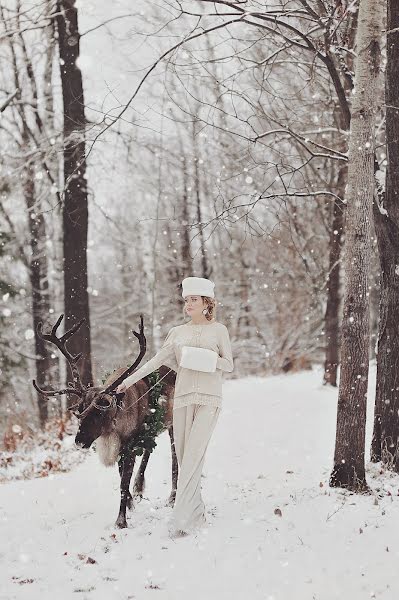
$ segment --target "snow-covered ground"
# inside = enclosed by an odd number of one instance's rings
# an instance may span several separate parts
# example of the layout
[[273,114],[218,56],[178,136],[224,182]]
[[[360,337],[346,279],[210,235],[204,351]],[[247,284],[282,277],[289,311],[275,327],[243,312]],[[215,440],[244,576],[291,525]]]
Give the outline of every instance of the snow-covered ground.
[[[203,481],[203,494],[208,510],[209,525],[197,536],[174,540],[168,539],[166,522],[171,509],[164,505],[170,490],[170,461],[168,435],[163,434],[149,464],[145,497],[130,514],[129,529],[120,531],[114,528],[119,499],[117,469],[102,467],[93,453],[71,473],[3,484],[0,489],[0,543],[0,599],[59,600],[69,599],[106,600],[228,600],[356,600],[372,598],[397,599],[399,594],[399,477],[380,473],[376,465],[368,467],[368,480],[374,491],[371,495],[359,496],[328,488],[328,479],[332,464],[336,411],[336,392],[322,387],[320,370],[292,375],[227,381],[224,386],[224,408],[209,447]],[[368,434],[369,445],[371,418],[370,411]]]

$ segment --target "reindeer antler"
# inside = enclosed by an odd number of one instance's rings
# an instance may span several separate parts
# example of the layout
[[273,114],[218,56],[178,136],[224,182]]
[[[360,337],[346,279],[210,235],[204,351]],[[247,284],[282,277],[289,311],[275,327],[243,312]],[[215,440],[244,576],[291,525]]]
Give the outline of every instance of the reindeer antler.
[[139,332],[132,330],[132,332],[138,339],[140,347],[140,351],[138,356],[134,363],[126,370],[111,384],[104,390],[104,393],[110,393],[114,391],[136,368],[140,363],[146,351],[146,339],[144,333],[143,316],[141,313],[140,317],[140,321]]
[[36,390],[42,394],[46,396],[53,396],[66,394],[75,395],[81,395],[82,393],[81,391],[76,389],[72,387],[68,387],[67,389],[57,390],[44,390],[39,387],[36,383],[36,380],[33,380],[33,384]]
[[37,386],[36,381],[33,379],[33,384],[36,390],[42,394],[48,396],[67,394],[73,394],[78,396],[82,396],[86,393],[87,389],[83,384],[81,380],[79,370],[77,364],[83,354],[81,353],[74,356],[70,353],[66,347],[66,343],[80,328],[85,320],[86,319],[82,319],[72,327],[64,333],[62,337],[57,337],[57,330],[61,323],[65,314],[61,314],[54,326],[52,328],[51,333],[47,334],[43,333],[43,325],[40,321],[37,326],[37,333],[40,338],[57,346],[57,347],[65,357],[70,366],[73,376],[74,386],[68,384],[68,389],[56,390],[43,390]]

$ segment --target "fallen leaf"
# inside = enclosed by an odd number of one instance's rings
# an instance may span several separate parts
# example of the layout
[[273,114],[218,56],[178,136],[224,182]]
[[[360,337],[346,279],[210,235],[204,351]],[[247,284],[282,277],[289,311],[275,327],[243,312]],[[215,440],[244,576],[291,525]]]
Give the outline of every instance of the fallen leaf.
[[159,590],[161,589],[159,585],[151,583],[145,586],[146,589],[155,589]]

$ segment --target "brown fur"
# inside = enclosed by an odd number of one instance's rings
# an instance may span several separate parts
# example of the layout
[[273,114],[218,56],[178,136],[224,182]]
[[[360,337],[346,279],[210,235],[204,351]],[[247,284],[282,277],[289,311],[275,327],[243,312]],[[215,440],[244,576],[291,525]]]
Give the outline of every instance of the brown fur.
[[[124,453],[124,447],[129,442],[139,433],[149,409],[149,393],[145,394],[150,387],[148,379],[144,378],[126,390],[121,406],[109,408],[103,411],[96,409],[90,410],[81,420],[80,426],[75,439],[76,443],[88,448],[95,440],[98,457],[105,466],[111,466],[115,464],[120,454],[122,458],[119,465],[121,480],[121,502],[119,514],[116,523],[117,527],[126,527],[126,507],[131,505],[133,498],[129,491],[129,486],[134,464],[135,455]],[[172,491],[168,502],[173,504],[177,485],[177,464],[174,449],[172,424],[173,420],[173,399],[176,374],[165,366],[161,366],[159,370],[161,378],[166,375],[163,381],[162,399],[166,404],[166,409],[164,423],[164,428],[169,430],[172,454]],[[82,407],[82,412],[96,399],[111,399],[101,390],[112,384],[126,369],[118,369],[108,377],[103,388],[91,388],[87,393]],[[145,450],[134,484],[134,492],[136,496],[142,497],[145,483],[144,476],[150,453]]]

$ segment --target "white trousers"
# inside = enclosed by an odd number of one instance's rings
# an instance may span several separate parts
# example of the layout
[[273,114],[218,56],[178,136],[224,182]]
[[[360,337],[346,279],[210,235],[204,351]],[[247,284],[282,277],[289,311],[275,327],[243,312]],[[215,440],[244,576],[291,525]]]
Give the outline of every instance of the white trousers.
[[201,494],[201,476],[207,448],[221,410],[219,407],[204,405],[194,404],[178,408],[173,411],[173,426],[175,447],[179,468],[179,472],[175,503],[170,524],[171,531],[183,531],[187,533],[196,529],[205,523],[205,507]]

